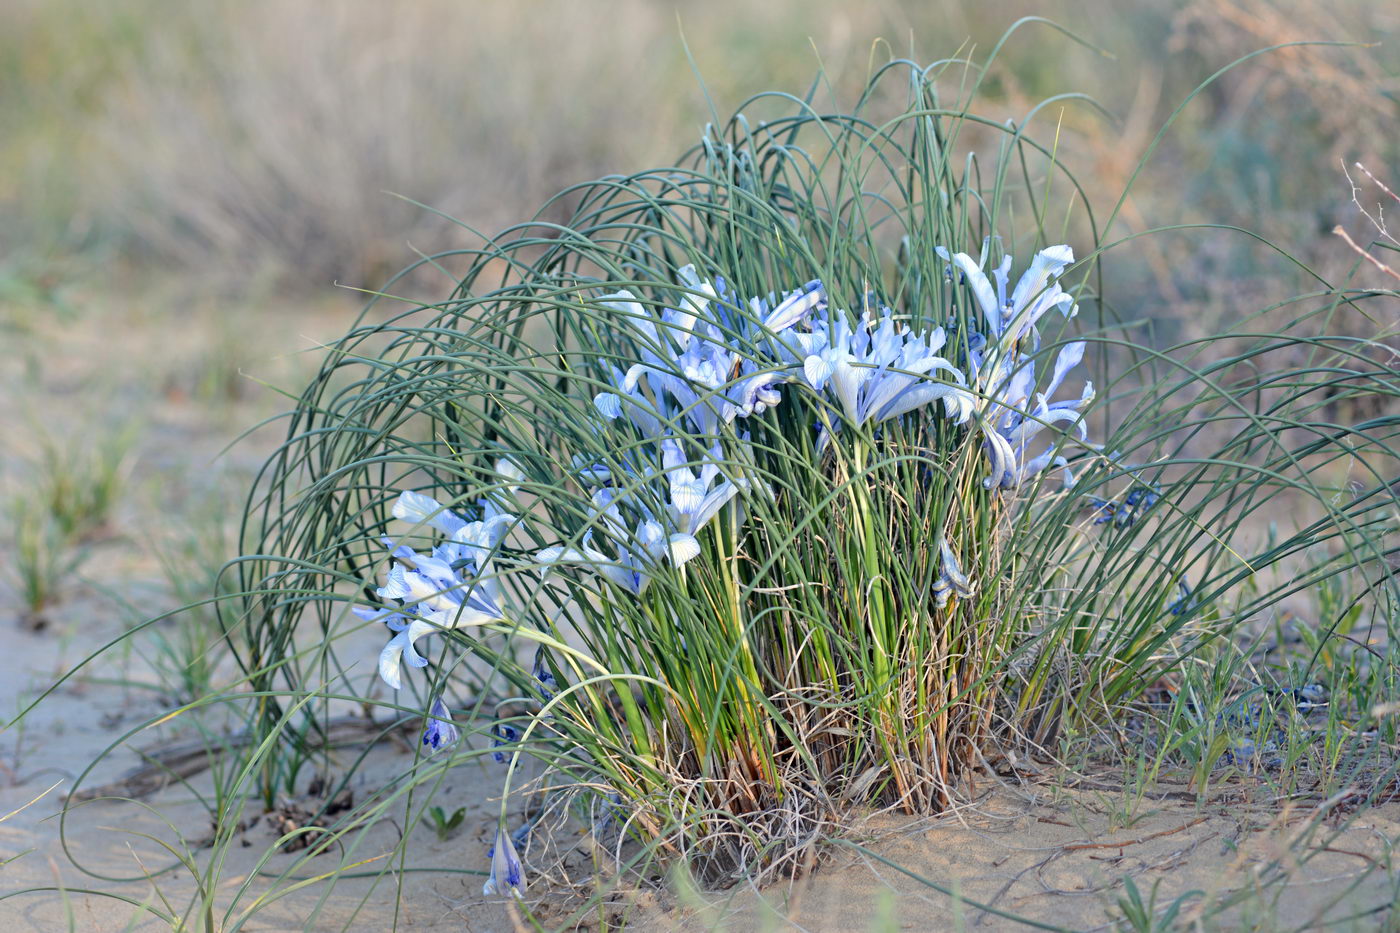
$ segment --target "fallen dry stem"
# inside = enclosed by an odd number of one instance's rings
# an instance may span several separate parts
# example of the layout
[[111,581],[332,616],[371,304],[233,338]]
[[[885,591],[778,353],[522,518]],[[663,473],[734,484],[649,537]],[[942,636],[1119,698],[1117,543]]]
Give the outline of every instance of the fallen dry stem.
[[[137,750],[146,763],[133,769],[118,780],[92,788],[75,791],[67,797],[68,804],[106,797],[140,798],[152,794],[177,781],[199,773],[211,766],[214,755],[250,746],[258,742],[258,737],[245,731],[223,739],[217,747],[201,740],[194,740]],[[408,718],[392,724],[379,722],[357,716],[347,716],[329,720],[320,738],[307,740],[309,749],[363,739],[388,731],[402,731],[417,725],[416,721]]]

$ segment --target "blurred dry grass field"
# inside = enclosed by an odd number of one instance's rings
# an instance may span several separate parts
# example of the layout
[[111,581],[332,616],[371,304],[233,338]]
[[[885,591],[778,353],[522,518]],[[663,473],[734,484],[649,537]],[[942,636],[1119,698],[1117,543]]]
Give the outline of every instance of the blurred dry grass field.
[[[1196,85],[1224,64],[1259,48],[1307,39],[1380,43],[1400,26],[1400,6],[1368,0],[1207,0],[924,2],[655,2],[492,4],[429,0],[406,4],[317,4],[286,0],[169,5],[148,1],[7,0],[0,8],[0,271],[13,291],[44,291],[61,281],[72,257],[119,257],[246,295],[269,281],[319,292],[333,280],[373,286],[420,251],[447,249],[468,236],[440,217],[384,192],[419,201],[486,233],[530,217],[547,197],[571,182],[664,164],[697,139],[711,110],[727,114],[752,92],[774,88],[805,95],[819,64],[835,86],[816,90],[817,105],[862,86],[871,65],[894,54],[923,59],[985,52],[1019,16],[1046,16],[1110,55],[1097,53],[1044,26],[1023,29],[1008,43],[980,104],[990,117],[1021,120],[1041,100],[1071,91],[1090,95],[1110,116],[1072,99],[1039,112],[1036,126],[1093,185],[1089,193],[1110,207],[1161,122]],[[1227,76],[1196,101],[1164,142],[1124,212],[1132,229],[1201,222],[1247,226],[1312,260],[1338,253],[1325,232],[1349,214],[1341,160],[1361,160],[1384,169],[1400,164],[1400,138],[1393,130],[1400,80],[1400,54],[1391,45],[1295,48],[1266,55]],[[1119,265],[1124,288],[1172,302],[1218,300],[1220,287],[1248,289],[1255,274],[1277,275],[1284,268],[1241,246],[1198,235],[1151,238]]]

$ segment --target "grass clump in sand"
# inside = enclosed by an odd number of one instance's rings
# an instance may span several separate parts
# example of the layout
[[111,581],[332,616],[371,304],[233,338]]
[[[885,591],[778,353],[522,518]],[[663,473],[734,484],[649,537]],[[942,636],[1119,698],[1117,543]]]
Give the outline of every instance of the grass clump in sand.
[[[1388,626],[1397,594],[1383,535],[1395,522],[1393,416],[1346,424],[1327,418],[1336,389],[1394,398],[1394,370],[1374,340],[1326,336],[1328,323],[1366,298],[1330,287],[1247,316],[1221,335],[1160,349],[1102,298],[1097,281],[1111,223],[1086,214],[1074,178],[1021,126],[991,123],[937,94],[951,67],[894,62],[879,71],[854,111],[830,113],[782,94],[755,98],[675,167],[569,188],[541,216],[570,207],[566,223],[524,222],[478,248],[428,262],[468,264],[448,299],[360,325],[339,342],[303,399],[251,511],[266,530],[243,569],[250,674],[269,736],[286,723],[280,691],[303,691],[340,652],[297,653],[308,626],[328,646],[358,618],[385,631],[378,676],[398,693],[384,704],[419,717],[432,772],[489,749],[533,804],[515,820],[504,792],[486,888],[520,893],[551,847],[540,821],[569,812],[624,861],[681,856],[707,884],[801,872],[856,804],[932,814],[949,805],[970,773],[1029,754],[1147,748],[1153,767],[1267,769],[1280,748],[1313,755],[1317,730],[1288,725],[1299,711],[1331,707],[1324,772],[1380,770],[1391,723],[1370,723],[1364,701],[1395,689],[1393,665],[1367,665],[1325,684],[1317,665],[1256,659],[1241,637],[1313,587],[1351,586],[1346,625]],[[1308,518],[1255,533],[1282,501]],[[468,720],[487,745],[456,734]]]

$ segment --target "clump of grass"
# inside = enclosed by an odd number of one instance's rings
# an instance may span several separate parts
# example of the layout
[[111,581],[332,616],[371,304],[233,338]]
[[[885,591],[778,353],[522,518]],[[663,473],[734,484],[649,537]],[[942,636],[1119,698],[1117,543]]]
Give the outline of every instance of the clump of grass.
[[[510,784],[522,752],[541,758],[561,783],[602,800],[630,836],[663,855],[684,856],[707,883],[801,871],[846,808],[862,803],[935,813],[957,798],[964,777],[998,749],[1042,754],[1069,736],[1097,734],[1129,747],[1128,713],[1148,713],[1154,684],[1182,685],[1192,669],[1297,593],[1346,577],[1377,624],[1389,625],[1400,597],[1381,535],[1395,508],[1396,418],[1341,424],[1321,417],[1335,382],[1393,400],[1400,385],[1371,340],[1326,336],[1325,326],[1370,297],[1328,285],[1284,308],[1292,321],[1279,333],[1257,327],[1271,307],[1210,339],[1150,347],[1095,290],[1100,241],[1067,273],[1087,348],[1051,319],[999,351],[1040,369],[1019,400],[999,397],[1000,383],[909,372],[910,357],[882,372],[970,398],[974,419],[934,406],[883,423],[825,397],[802,354],[787,359],[768,315],[790,290],[819,279],[827,299],[799,331],[892,308],[895,337],[944,328],[948,363],[961,373],[986,372],[999,333],[974,286],[1006,255],[1032,256],[1079,198],[1074,177],[1021,126],[984,121],[938,92],[951,74],[898,61],[880,70],[854,112],[823,112],[786,96],[758,97],[675,167],[571,188],[545,210],[573,204],[570,220],[545,232],[528,223],[467,254],[471,267],[450,299],[348,333],[304,396],[251,510],[265,530],[242,567],[247,671],[264,701],[262,729],[283,729],[279,692],[300,690],[311,676],[293,649],[303,625],[330,644],[347,600],[393,628],[388,667],[423,633],[442,635],[404,706],[425,709],[449,688],[485,688],[526,705],[511,742]],[[1207,770],[1229,744],[1221,710],[1248,687],[1228,664],[1177,708]],[[1065,432],[1065,407],[1046,407],[1047,371],[1083,351],[1096,368],[1095,442]],[[1000,423],[1048,427],[1047,472],[987,470]],[[730,483],[729,499],[702,531],[681,526],[675,482],[690,483],[704,474],[702,496]],[[732,354],[702,392],[677,349],[704,334]],[[743,386],[771,375],[781,396],[735,418],[723,411]],[[1302,517],[1290,533],[1258,535],[1258,522],[1285,500]],[[381,590],[384,533],[396,535],[397,577]],[[1358,741],[1348,754],[1374,761],[1383,745]],[[1376,690],[1394,690],[1394,667],[1376,670]],[[1331,559],[1306,570],[1302,557],[1322,545]],[[1075,229],[1109,229],[1090,214]],[[640,362],[648,382],[622,376]]]
[[59,602],[72,574],[78,569],[85,557],[85,551],[73,544],[65,530],[48,509],[43,507],[27,496],[19,496],[11,501],[7,517],[13,536],[12,558],[8,563],[11,577],[22,607],[18,623],[36,632],[49,626],[53,609]]
[[38,497],[66,539],[83,544],[110,532],[116,509],[133,465],[131,452],[134,434],[130,429],[111,431],[99,431],[77,442],[63,443],[49,436],[43,439],[40,455],[34,466]]
[[222,574],[233,550],[226,501],[216,490],[201,496],[186,513],[186,522],[171,541],[156,544],[156,555],[162,567],[170,600],[183,608],[160,624],[147,629],[139,636],[150,643],[152,650],[145,655],[176,705],[190,703],[213,692],[216,673],[229,656],[228,634],[223,631],[218,618],[217,602],[229,593],[229,585]]

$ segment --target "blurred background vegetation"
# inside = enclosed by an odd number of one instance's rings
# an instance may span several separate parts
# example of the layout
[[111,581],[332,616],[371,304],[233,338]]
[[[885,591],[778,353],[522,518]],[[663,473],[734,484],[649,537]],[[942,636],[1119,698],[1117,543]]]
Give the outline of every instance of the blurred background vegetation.
[[[541,2],[220,0],[175,4],[158,0],[2,0],[0,21],[0,298],[61,302],[66,286],[114,276],[187,276],[204,295],[326,294],[333,282],[372,287],[415,256],[470,242],[470,234],[388,192],[421,202],[486,232],[529,217],[550,194],[574,181],[665,164],[697,140],[710,113],[705,90],[722,116],[762,89],[805,94],[819,65],[845,103],[876,63],[894,55],[926,60],[969,53],[980,59],[1017,17],[1048,16],[1111,58],[1040,25],[1018,31],[993,69],[980,108],[991,117],[1019,120],[1041,99],[1067,92],[1086,92],[1112,116],[1073,101],[1040,111],[1033,130],[1057,144],[1105,209],[1111,207],[1164,118],[1206,77],[1235,58],[1273,44],[1316,39],[1370,43],[1367,47],[1301,47],[1265,55],[1230,74],[1191,104],[1138,183],[1117,232],[1196,221],[1240,225],[1282,242],[1307,262],[1355,261],[1328,231],[1347,218],[1351,195],[1341,165],[1359,159],[1383,178],[1400,172],[1400,49],[1394,47],[1400,4],[1368,0],[889,0],[860,4],[815,0],[612,0],[606,3]],[[1195,233],[1138,243],[1116,272],[1120,300],[1218,305],[1224,295],[1289,294],[1291,280],[1262,285],[1255,278],[1290,274],[1240,238]],[[1188,333],[1190,315],[1170,314]]]

